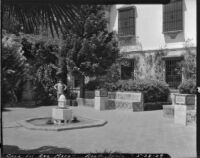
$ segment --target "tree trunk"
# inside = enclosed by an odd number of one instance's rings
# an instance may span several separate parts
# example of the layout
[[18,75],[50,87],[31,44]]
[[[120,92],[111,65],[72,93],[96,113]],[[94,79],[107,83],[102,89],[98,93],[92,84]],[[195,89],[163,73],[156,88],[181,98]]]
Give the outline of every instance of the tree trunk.
[[85,98],[85,78],[82,74],[81,76],[81,80],[80,87],[80,98]]
[[67,65],[66,67],[67,63],[65,62],[65,58],[61,56],[61,51],[59,51],[58,63],[59,69],[57,73],[58,80],[59,79],[61,79],[62,80],[64,84],[68,84],[67,81],[67,72],[68,74],[67,69]]

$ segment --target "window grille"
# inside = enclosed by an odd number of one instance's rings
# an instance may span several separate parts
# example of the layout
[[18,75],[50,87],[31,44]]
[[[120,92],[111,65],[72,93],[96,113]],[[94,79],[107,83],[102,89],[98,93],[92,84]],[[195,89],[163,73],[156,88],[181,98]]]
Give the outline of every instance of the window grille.
[[135,35],[135,8],[126,8],[124,9],[120,9],[119,11],[119,15],[118,22],[119,28],[118,32],[119,36],[122,36]]
[[166,68],[165,71],[166,75],[165,80],[166,78],[166,84],[167,82],[170,88],[174,88],[177,89],[180,84],[182,80],[182,75],[181,71],[180,62],[182,60],[178,59],[169,59],[171,60],[166,60],[165,63]]
[[125,65],[121,65],[121,79],[126,80],[126,79],[130,79],[134,77],[134,61],[132,60],[127,60]]
[[170,3],[163,6],[163,32],[180,31],[184,30],[183,29],[183,4],[182,0],[171,0],[171,2]]

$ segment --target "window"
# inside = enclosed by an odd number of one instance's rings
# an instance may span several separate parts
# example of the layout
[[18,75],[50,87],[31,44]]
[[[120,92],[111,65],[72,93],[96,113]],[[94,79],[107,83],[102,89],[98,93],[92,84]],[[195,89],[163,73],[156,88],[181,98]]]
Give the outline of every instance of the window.
[[166,70],[165,71],[166,75],[165,80],[166,78],[166,83],[168,83],[170,88],[174,88],[177,89],[180,84],[182,80],[181,68],[179,63],[181,62],[181,59],[177,59],[176,58],[172,59],[169,59],[165,61]]
[[123,79],[124,80],[133,78],[134,70],[134,61],[132,60],[128,60],[124,63],[126,64],[121,65],[121,79]]
[[163,32],[178,31],[182,31],[183,29],[183,4],[182,0],[171,0],[171,2],[170,3],[163,6]]
[[135,35],[135,8],[126,8],[124,9],[125,8],[119,10],[119,17],[118,22],[119,28],[118,32],[119,36],[122,36]]

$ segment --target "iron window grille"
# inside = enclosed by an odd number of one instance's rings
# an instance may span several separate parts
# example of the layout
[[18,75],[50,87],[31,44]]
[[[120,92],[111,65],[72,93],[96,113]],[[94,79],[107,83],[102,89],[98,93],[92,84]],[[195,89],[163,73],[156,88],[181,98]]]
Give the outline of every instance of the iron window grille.
[[119,9],[119,13],[118,24],[119,28],[118,26],[118,34],[120,37],[127,36],[135,36],[135,8],[131,7],[132,8],[127,8]]
[[181,59],[169,59],[165,61],[165,67],[166,65],[165,72],[165,76],[166,82],[169,86],[171,88],[177,89],[180,84],[182,80],[182,76],[181,67],[180,65]]
[[181,0],[171,0],[171,2],[170,3],[163,6],[163,31],[164,33],[171,32],[175,32],[182,31],[183,29],[183,1]]
[[126,64],[122,64],[121,67],[121,79],[125,80],[129,79],[134,78],[134,60],[132,60],[128,59],[125,63]]

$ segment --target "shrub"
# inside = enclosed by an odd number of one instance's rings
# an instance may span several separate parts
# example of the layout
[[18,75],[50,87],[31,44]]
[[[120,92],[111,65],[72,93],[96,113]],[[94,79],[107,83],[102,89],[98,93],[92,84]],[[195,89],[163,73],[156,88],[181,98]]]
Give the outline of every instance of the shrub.
[[195,94],[196,92],[196,84],[194,80],[188,79],[190,80],[186,80],[181,83],[178,88],[180,93],[185,94]]
[[98,88],[100,84],[101,83],[97,80],[92,80],[88,82],[85,86],[86,90],[92,91],[98,89]]
[[106,87],[108,91],[133,91],[138,92],[136,91],[143,92],[144,97],[144,101],[145,103],[150,102],[167,102],[170,92],[168,85],[164,82],[156,80],[119,80],[118,82],[114,83],[109,83],[105,84],[105,89]]
[[163,109],[163,105],[170,105],[173,103],[169,102],[152,102],[154,103],[151,102],[149,103],[144,103],[144,110],[147,111],[154,110],[158,110]]
[[77,98],[77,93],[70,91],[68,97],[67,95],[67,99],[74,100]]
[[20,101],[22,96],[23,87],[24,81],[26,77],[27,72],[27,68],[26,61],[24,57],[20,48],[21,45],[18,43],[16,37],[13,35],[4,34],[2,41],[2,54],[1,58],[2,64],[2,69],[1,73],[2,77],[1,79],[2,83],[1,92],[1,102],[3,106],[6,104],[15,104],[15,103]]

